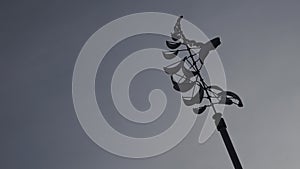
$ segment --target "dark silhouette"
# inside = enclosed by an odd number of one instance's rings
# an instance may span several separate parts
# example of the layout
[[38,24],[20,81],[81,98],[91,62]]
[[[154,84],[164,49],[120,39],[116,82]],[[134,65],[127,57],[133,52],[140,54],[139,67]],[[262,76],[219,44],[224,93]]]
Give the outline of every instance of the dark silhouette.
[[[164,67],[164,71],[170,76],[173,87],[176,91],[181,92],[187,92],[192,90],[192,95],[188,97],[184,97],[182,98],[185,105],[189,106],[198,105],[197,108],[193,108],[194,113],[198,114],[202,114],[208,107],[211,107],[215,113],[213,117],[215,121],[216,126],[221,135],[226,147],[235,169],[242,169],[242,167],[236,152],[228,134],[226,125],[221,113],[217,113],[215,106],[217,104],[233,105],[234,104],[239,107],[243,107],[242,101],[238,95],[231,91],[224,91],[221,87],[214,85],[209,85],[206,83],[201,75],[201,70],[204,64],[206,58],[209,54],[209,52],[216,49],[221,43],[219,36],[205,43],[199,42],[192,40],[187,39],[183,33],[180,22],[183,17],[181,15],[177,21],[174,27],[174,32],[171,33],[171,40],[165,42],[170,51],[164,51],[163,54],[164,58],[169,59],[174,59],[181,52],[185,52],[188,54],[186,56],[174,63],[168,66]],[[207,100],[208,104],[203,104],[203,100]],[[199,50],[198,52],[194,52],[194,50]]]

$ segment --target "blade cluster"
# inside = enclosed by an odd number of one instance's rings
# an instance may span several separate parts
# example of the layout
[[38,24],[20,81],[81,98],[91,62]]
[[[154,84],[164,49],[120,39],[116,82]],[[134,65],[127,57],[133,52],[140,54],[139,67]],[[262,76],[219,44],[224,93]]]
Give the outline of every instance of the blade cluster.
[[[164,58],[169,60],[177,58],[179,60],[172,64],[163,68],[166,74],[170,76],[173,87],[176,91],[181,92],[187,92],[192,90],[191,96],[186,96],[182,98],[185,105],[189,106],[198,105],[198,106],[192,110],[197,114],[201,114],[205,111],[207,107],[213,107],[217,104],[221,104],[230,105],[235,104],[240,107],[244,106],[243,105],[242,101],[238,95],[230,91],[225,91],[221,88],[214,85],[210,86],[206,84],[200,73],[201,68],[204,64],[205,59],[208,55],[210,51],[215,50],[221,43],[219,36],[205,43],[199,42],[192,40],[187,39],[183,33],[180,22],[183,17],[181,15],[177,21],[174,27],[174,32],[171,33],[171,40],[166,40],[166,45],[170,50],[163,52]],[[200,106],[204,99],[208,100],[208,104]],[[186,53],[183,58],[178,55],[183,53]],[[193,50],[199,50],[196,52]]]

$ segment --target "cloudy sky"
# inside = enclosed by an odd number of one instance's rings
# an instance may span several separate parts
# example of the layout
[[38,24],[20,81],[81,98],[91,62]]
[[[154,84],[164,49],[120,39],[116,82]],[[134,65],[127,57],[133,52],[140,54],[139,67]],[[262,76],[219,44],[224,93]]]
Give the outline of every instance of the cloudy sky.
[[[86,134],[79,123],[74,109],[72,97],[72,78],[75,62],[83,45],[92,34],[107,23],[122,16],[139,12],[160,12],[181,15],[201,29],[209,37],[221,36],[222,44],[218,49],[225,70],[228,88],[239,93],[245,104],[245,108],[227,107],[224,112],[229,131],[244,168],[264,168],[268,169],[299,168],[300,138],[299,108],[300,92],[299,65],[300,61],[299,52],[300,27],[299,14],[300,3],[296,1],[212,1],[172,0],[132,1],[128,0],[118,1],[112,0],[86,1],[31,0],[27,1],[0,1],[0,41],[1,45],[0,56],[0,75],[1,79],[0,88],[1,103],[0,124],[1,137],[0,142],[0,168],[11,169],[83,169],[119,169],[148,169],[159,168],[163,169],[196,168],[206,169],[233,168],[219,133],[215,132],[209,140],[203,144],[198,144],[198,136],[206,116],[199,116],[194,127],[185,139],[173,149],[159,156],[143,159],[131,159],[114,155],[104,150],[94,143]],[[139,35],[125,40],[116,45],[106,56],[105,62],[99,70],[106,70],[101,74],[97,74],[96,85],[96,92],[99,104],[103,104],[103,110],[114,110],[111,100],[107,86],[106,80],[113,73],[111,69],[125,57],[136,50],[151,47],[163,48],[165,37],[154,35]],[[109,114],[105,111],[104,116],[115,129],[127,135],[141,137],[153,136],[168,128],[176,117],[168,108],[157,122],[147,125],[136,124],[124,119],[116,112]],[[134,105],[139,109],[146,109],[148,105],[145,99],[150,88],[162,84],[161,88],[175,98],[180,98],[170,90],[168,78],[158,71],[149,71],[136,77],[132,85],[137,89],[130,94]],[[156,79],[160,78],[159,83],[152,81],[145,83],[146,79]]]

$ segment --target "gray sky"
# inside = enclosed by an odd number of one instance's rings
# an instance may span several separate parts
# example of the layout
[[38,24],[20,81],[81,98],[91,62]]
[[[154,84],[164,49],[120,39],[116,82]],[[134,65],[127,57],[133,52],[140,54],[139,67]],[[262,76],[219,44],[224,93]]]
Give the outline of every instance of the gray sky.
[[[299,111],[300,89],[299,68],[300,58],[298,54],[300,34],[299,9],[300,5],[299,1],[250,1],[246,2],[238,1],[160,1],[156,0],[148,1],[76,1],[1,1],[0,6],[0,41],[1,45],[0,56],[1,81],[0,85],[1,105],[0,130],[2,136],[0,140],[0,168],[13,169],[21,168],[32,169],[97,169],[115,169],[119,168],[130,169],[145,169],[162,168],[166,169],[183,168],[201,168],[205,169],[232,168],[231,163],[219,134],[215,133],[205,144],[198,144],[200,128],[206,118],[200,116],[191,132],[178,146],[163,154],[152,158],[142,159],[131,159],[119,157],[105,151],[92,142],[82,129],[77,119],[72,100],[72,74],[76,59],[84,43],[98,29],[110,21],[131,13],[151,11],[182,15],[198,27],[209,37],[220,36],[223,44],[217,49],[224,65],[228,88],[239,93],[245,104],[245,108],[228,107],[225,111],[225,116],[232,139],[243,164],[244,168],[265,168],[269,169],[296,168],[300,167],[299,156],[300,152]],[[107,55],[107,63],[116,63],[121,51],[125,54],[147,47],[160,47],[159,41],[164,44],[165,37],[147,35],[130,38],[122,42]],[[171,125],[174,115],[169,117],[163,116],[151,130],[149,125],[143,127],[148,133],[123,120],[119,117],[107,117],[116,128],[130,135],[136,134],[140,136],[153,135]],[[97,76],[97,97],[105,89],[101,87],[101,76],[105,78],[108,74]],[[137,76],[135,85],[144,80],[142,76]],[[139,103],[139,99],[133,99],[136,105],[148,106],[144,103]],[[132,97],[146,97],[145,93],[139,96],[132,92]]]

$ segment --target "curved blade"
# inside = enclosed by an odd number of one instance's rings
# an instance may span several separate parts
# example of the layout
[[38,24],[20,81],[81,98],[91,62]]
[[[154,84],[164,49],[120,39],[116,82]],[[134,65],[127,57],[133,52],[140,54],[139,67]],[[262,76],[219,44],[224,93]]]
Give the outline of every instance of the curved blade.
[[171,36],[172,40],[177,41],[180,39],[180,35],[177,33],[171,33]]
[[220,87],[215,85],[210,85],[212,86],[209,86],[206,88],[218,90],[220,91],[222,91],[224,90]]
[[195,82],[188,82],[190,81],[189,79],[185,79],[184,82],[180,83],[178,83],[174,80],[173,76],[171,76],[171,80],[173,84],[173,88],[178,91],[181,92],[186,92],[192,88],[195,84]]
[[236,94],[230,91],[226,91],[226,93],[229,97],[230,96],[235,99],[238,100],[238,105],[239,107],[243,107],[243,104],[241,98]]
[[184,75],[188,78],[195,77],[193,76],[198,75],[193,71],[188,70],[185,66],[182,66],[182,71]]
[[174,51],[170,52],[162,52],[165,59],[172,59],[176,57],[178,53],[178,50],[175,51],[173,52]]
[[179,64],[173,67],[168,68],[170,67],[165,67],[163,68],[166,73],[170,75],[172,75],[178,72],[182,67],[184,62],[182,61],[180,61]]
[[[231,103],[231,102],[232,100],[226,96],[232,97],[231,98],[236,100],[238,101],[237,105],[239,106],[237,107],[243,107],[243,103],[241,99],[238,95],[233,92],[229,91],[223,91],[219,93],[218,92],[219,97],[222,97],[226,99],[225,101],[229,102],[227,103]],[[231,101],[229,101],[230,99]]]
[[198,108],[194,108],[193,110],[195,114],[201,114],[206,110],[207,106],[206,105]]
[[201,86],[199,90],[195,96],[190,99],[184,99],[188,97],[184,97],[182,98],[185,105],[190,106],[196,104],[200,104],[202,102],[204,94],[204,90],[202,86]]
[[171,49],[175,49],[179,47],[181,44],[181,42],[176,42],[166,41],[166,43],[167,47]]
[[227,98],[226,96],[222,95],[220,100],[219,103],[219,104],[232,105],[234,102],[230,99],[232,98]]

